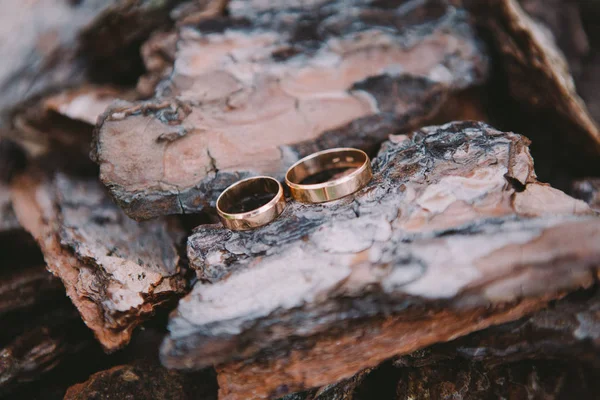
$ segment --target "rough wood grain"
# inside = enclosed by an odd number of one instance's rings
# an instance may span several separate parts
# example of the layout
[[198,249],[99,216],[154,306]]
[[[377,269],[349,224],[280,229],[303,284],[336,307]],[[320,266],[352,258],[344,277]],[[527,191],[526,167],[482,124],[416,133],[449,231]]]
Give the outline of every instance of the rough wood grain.
[[52,180],[30,174],[20,175],[13,184],[12,189],[16,214],[23,226],[35,237],[41,248],[49,270],[62,279],[69,296],[80,312],[83,319],[107,351],[113,351],[125,345],[129,340],[133,329],[153,313],[154,309],[164,303],[176,299],[185,289],[185,281],[180,273],[177,246],[183,238],[183,233],[173,220],[162,220],[141,224],[128,219],[110,200],[100,184],[95,179],[73,178],[59,173]]
[[86,382],[75,385],[68,389],[64,400],[86,400],[91,398],[99,400],[120,399],[186,400],[200,399],[205,400],[217,400],[217,387],[214,372],[209,371],[187,374],[177,371],[168,370],[151,362],[137,362],[130,365],[122,365],[94,374]]
[[[267,174],[281,177],[287,166],[311,150],[338,145],[353,146],[372,151],[391,133],[410,130],[434,119],[463,91],[482,83],[488,75],[487,56],[468,23],[468,15],[464,10],[447,5],[445,0],[391,2],[329,0],[312,2],[289,1],[276,3],[232,1],[228,7],[229,17],[202,22],[196,27],[182,27],[174,34],[157,36],[147,50],[151,71],[169,76],[157,88],[153,100],[136,103],[116,103],[103,116],[96,130],[93,156],[100,166],[100,177],[118,203],[132,219],[146,219],[166,214],[198,212],[208,206],[220,191],[237,179],[252,174]],[[461,107],[455,107],[459,114],[444,118],[458,119],[462,117]],[[167,67],[173,58],[174,67]]]
[[542,306],[549,299],[560,297],[561,293],[592,284],[600,257],[600,222],[585,203],[536,181],[526,139],[513,133],[500,132],[484,124],[464,122],[422,129],[409,136],[393,136],[374,161],[374,180],[356,195],[324,205],[289,204],[279,219],[265,227],[245,233],[232,232],[215,225],[200,226],[188,240],[188,256],[201,281],[179,305],[169,324],[170,335],[162,345],[162,360],[169,368],[195,368],[222,363],[219,387],[224,398],[236,398],[249,393],[258,398],[321,385],[347,377],[363,367],[373,366],[394,354],[403,353],[508,320],[515,319]]

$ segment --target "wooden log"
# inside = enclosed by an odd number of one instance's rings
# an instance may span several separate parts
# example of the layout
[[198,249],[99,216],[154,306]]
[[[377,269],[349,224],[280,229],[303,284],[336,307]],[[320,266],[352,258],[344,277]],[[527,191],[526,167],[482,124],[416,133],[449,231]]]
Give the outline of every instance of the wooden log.
[[188,256],[201,281],[178,307],[169,324],[170,334],[160,350],[164,364],[173,368],[199,368],[218,363],[220,390],[224,399],[273,397],[347,378],[362,368],[373,366],[395,354],[404,353],[528,314],[564,293],[593,283],[600,254],[600,222],[585,203],[536,181],[527,139],[513,133],[503,133],[481,123],[466,122],[426,128],[407,136],[393,136],[374,161],[374,179],[354,196],[317,206],[291,202],[279,219],[262,228],[247,232],[233,232],[216,225],[200,226],[188,240]]
[[[412,1],[399,5],[382,2],[358,1],[349,7],[346,1],[304,2],[295,1],[272,3],[231,1],[228,18],[202,22],[197,28],[182,27],[175,34],[157,37],[150,46],[161,50],[150,70],[169,77],[158,85],[154,98],[148,102],[116,103],[103,116],[96,130],[92,155],[100,167],[100,177],[119,205],[130,217],[140,220],[166,214],[191,213],[204,210],[226,186],[242,177],[254,174],[265,174],[281,177],[288,166],[300,157],[316,149],[341,145],[358,147],[372,151],[391,133],[407,131],[438,118],[463,92],[484,82],[488,74],[487,55],[468,23],[469,16],[464,10],[447,5],[445,1]],[[444,118],[461,119],[465,110],[478,109],[466,100],[451,117],[444,113]],[[173,68],[167,67],[170,57],[175,57]],[[177,43],[177,50],[163,50]]]
[[74,178],[59,173],[52,180],[29,172],[16,178],[11,188],[16,212],[20,222],[35,238],[41,248],[49,270],[63,281],[68,295],[79,310],[84,321],[92,330],[106,351],[113,351],[128,343],[133,329],[154,313],[156,307],[174,300],[185,291],[186,282],[180,272],[180,259],[177,248],[183,237],[183,233],[175,221],[163,219],[144,224],[139,224],[129,219],[114,205],[96,179]]
[[214,372],[210,370],[194,373],[184,373],[177,371],[171,371],[151,362],[136,362],[131,364],[117,366],[110,369],[93,374],[87,381],[73,386],[68,389],[64,400],[84,400],[92,398],[107,399],[126,399],[130,398],[176,400],[186,400],[199,399],[206,400],[217,399],[217,390]]

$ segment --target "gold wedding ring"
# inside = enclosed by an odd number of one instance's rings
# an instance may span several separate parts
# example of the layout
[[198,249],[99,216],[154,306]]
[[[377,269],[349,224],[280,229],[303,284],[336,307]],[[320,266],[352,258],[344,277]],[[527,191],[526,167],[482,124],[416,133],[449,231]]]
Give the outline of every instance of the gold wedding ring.
[[285,207],[285,198],[281,184],[276,179],[265,176],[259,176],[241,180],[233,184],[223,191],[217,200],[216,206],[219,217],[224,226],[232,230],[246,230],[265,225],[277,218],[283,211]]
[[[314,153],[298,161],[287,171],[285,179],[287,184],[290,188],[293,198],[301,202],[316,203],[331,201],[351,194],[364,187],[373,178],[369,156],[365,152],[352,148],[335,148]],[[318,174],[333,170],[355,168],[352,172],[324,182],[306,184],[302,183],[309,178]]]

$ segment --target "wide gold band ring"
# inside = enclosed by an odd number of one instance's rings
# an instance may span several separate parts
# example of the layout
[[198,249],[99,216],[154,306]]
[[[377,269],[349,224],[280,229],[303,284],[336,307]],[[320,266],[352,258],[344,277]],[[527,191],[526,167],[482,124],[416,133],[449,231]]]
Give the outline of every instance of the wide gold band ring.
[[[318,203],[335,200],[353,193],[365,186],[372,179],[372,173],[370,160],[367,154],[360,150],[352,148],[335,148],[314,153],[298,161],[287,171],[285,179],[287,184],[290,188],[293,198],[301,202]],[[302,183],[308,178],[328,171],[355,168],[353,171],[336,178],[320,183]]]
[[265,176],[259,176],[241,180],[233,184],[223,191],[217,200],[216,206],[219,217],[224,226],[232,230],[246,230],[265,225],[277,218],[283,211],[285,207],[285,199],[282,186],[276,179]]

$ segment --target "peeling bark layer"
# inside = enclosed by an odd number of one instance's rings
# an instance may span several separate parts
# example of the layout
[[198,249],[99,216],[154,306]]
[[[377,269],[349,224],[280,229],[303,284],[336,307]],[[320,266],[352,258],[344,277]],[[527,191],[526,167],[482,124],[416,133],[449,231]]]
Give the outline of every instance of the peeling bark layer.
[[183,233],[174,221],[162,220],[143,224],[139,224],[129,219],[115,206],[96,180],[78,179],[59,174],[52,180],[28,174],[17,178],[12,187],[16,214],[23,226],[35,237],[41,248],[49,270],[63,281],[68,295],[79,310],[83,319],[107,351],[113,351],[125,345],[129,340],[133,329],[151,315],[157,306],[177,298],[185,289],[185,282],[179,271],[178,243],[183,239]]
[[[168,78],[158,84],[154,98],[147,102],[117,102],[104,114],[96,130],[93,156],[100,166],[100,177],[118,203],[132,219],[146,219],[166,214],[198,212],[215,200],[218,193],[235,180],[253,174],[265,174],[281,177],[290,164],[313,150],[337,145],[352,146],[372,151],[391,133],[407,131],[435,119],[454,96],[483,82],[488,74],[487,57],[469,25],[467,12],[450,6],[444,0],[408,1],[399,5],[358,0],[352,2],[332,1],[271,3],[236,1],[229,3],[229,18],[201,22],[197,27],[182,27],[176,34],[156,36],[146,48],[146,57],[154,74],[168,74]],[[140,86],[153,86],[144,80]]]
[[150,362],[138,362],[133,364],[118,366],[92,375],[88,381],[75,385],[68,389],[64,400],[86,400],[92,398],[99,400],[138,398],[142,399],[171,400],[186,400],[199,399],[206,400],[217,399],[217,393],[216,380],[213,372],[186,373],[171,371]]
[[527,139],[512,133],[503,133],[481,123],[455,123],[442,126],[425,128],[409,136],[393,136],[374,161],[374,178],[370,184],[354,196],[317,206],[291,202],[279,219],[262,228],[244,233],[228,231],[216,225],[199,227],[188,241],[188,256],[205,284],[197,283],[190,295],[181,301],[169,324],[171,333],[162,346],[163,363],[175,368],[197,368],[220,363],[220,391],[225,398],[243,398],[242,393],[250,393],[259,398],[326,384],[349,376],[364,367],[373,366],[392,355],[407,352],[521,316],[543,306],[547,300],[560,297],[561,293],[592,284],[600,258],[600,222],[585,203],[536,181]]

